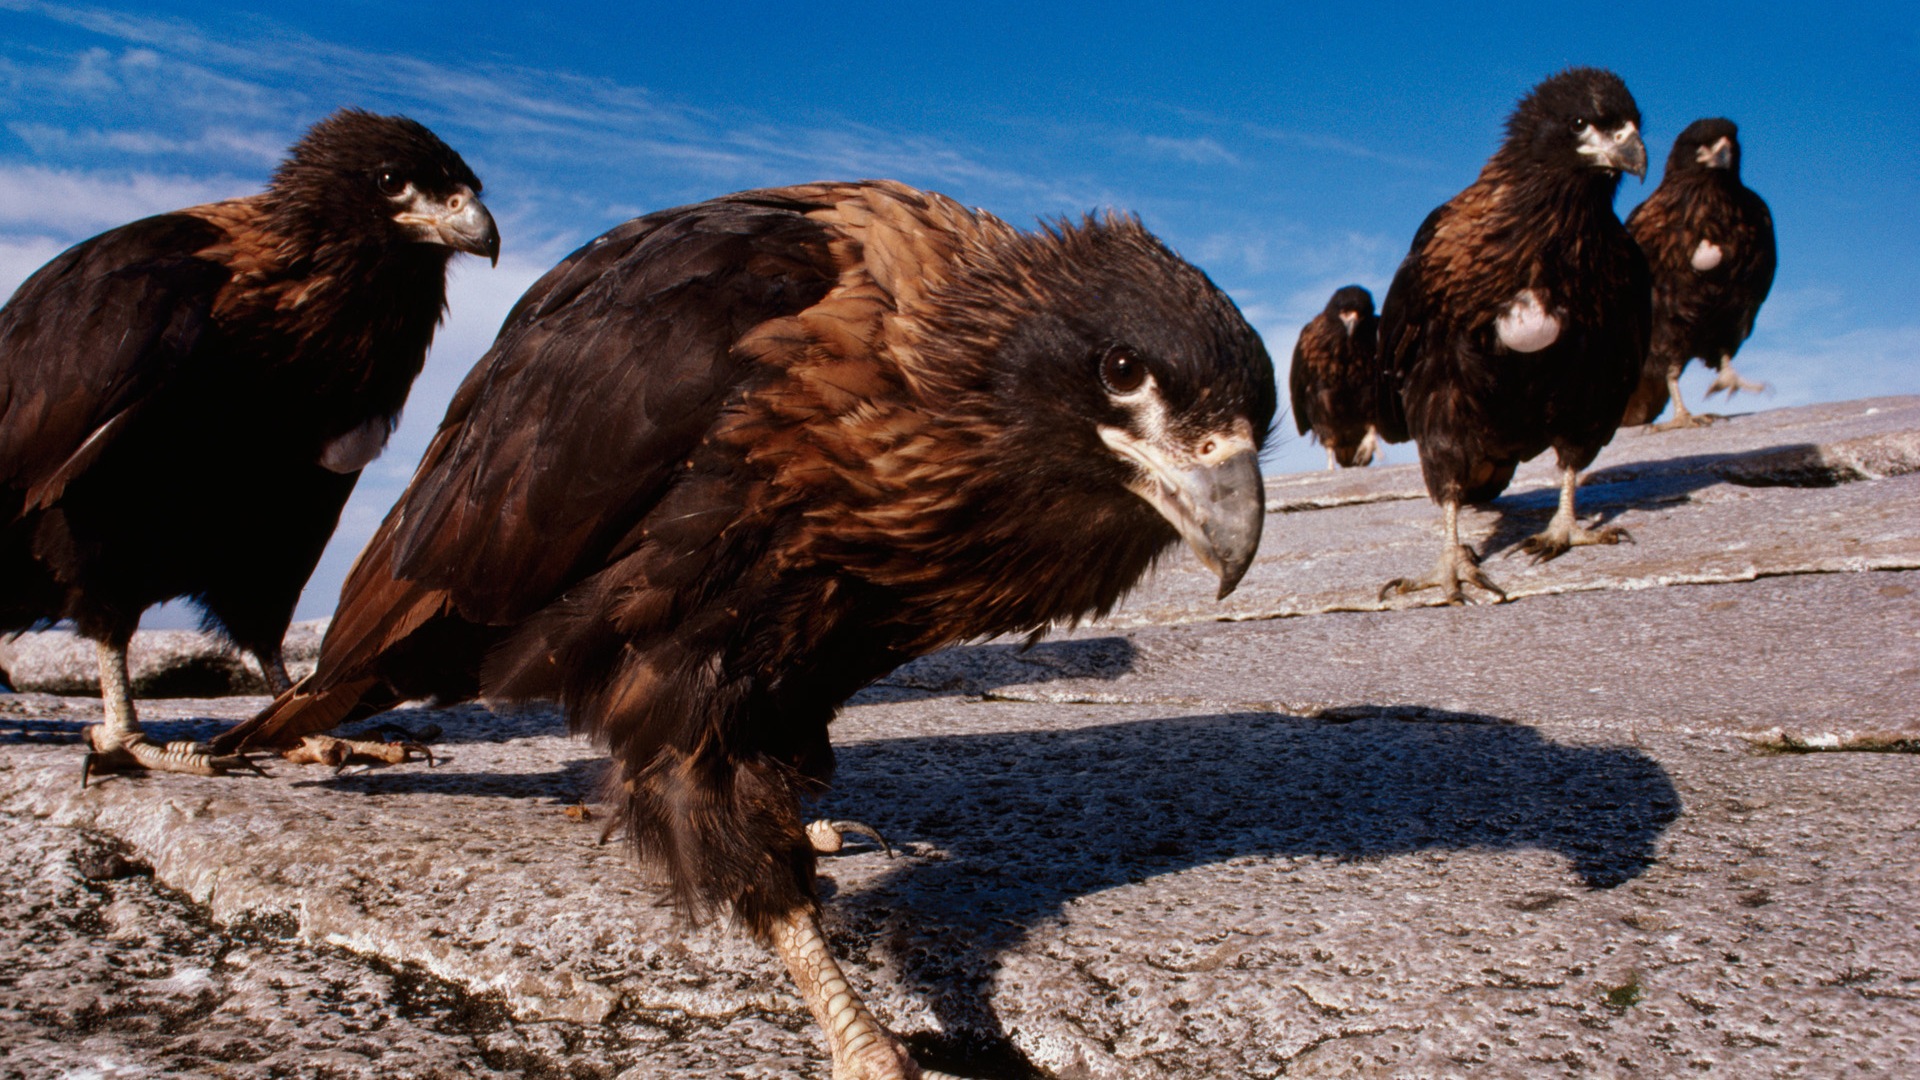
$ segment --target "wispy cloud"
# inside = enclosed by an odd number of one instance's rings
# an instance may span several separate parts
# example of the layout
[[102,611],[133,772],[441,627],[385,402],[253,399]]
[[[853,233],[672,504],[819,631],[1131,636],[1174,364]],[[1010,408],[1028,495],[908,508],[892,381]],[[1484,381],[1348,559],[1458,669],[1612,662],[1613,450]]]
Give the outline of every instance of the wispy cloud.
[[1144,136],[1142,143],[1150,155],[1200,165],[1239,165],[1240,159],[1212,137],[1174,138],[1155,136]]
[[166,211],[248,192],[254,185],[231,177],[175,176],[141,173],[114,175],[37,166],[0,165],[0,227],[16,234],[64,236],[76,240],[105,228]]

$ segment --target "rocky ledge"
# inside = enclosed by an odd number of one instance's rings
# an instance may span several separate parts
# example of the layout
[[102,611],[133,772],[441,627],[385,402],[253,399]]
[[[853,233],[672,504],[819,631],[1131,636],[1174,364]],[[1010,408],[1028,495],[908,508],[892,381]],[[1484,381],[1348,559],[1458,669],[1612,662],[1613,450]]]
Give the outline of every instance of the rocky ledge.
[[[826,860],[830,930],[878,1013],[935,1064],[977,1077],[1287,1077],[1904,1076],[1920,1053],[1920,757],[1920,725],[1920,398],[1899,398],[1746,414],[1694,432],[1619,434],[1585,482],[1582,511],[1630,529],[1638,543],[1582,549],[1542,566],[1501,557],[1549,517],[1555,498],[1546,462],[1525,467],[1508,495],[1462,521],[1513,602],[1449,609],[1423,596],[1379,602],[1380,583],[1428,567],[1440,532],[1414,466],[1273,478],[1263,554],[1238,594],[1216,605],[1200,567],[1172,563],[1113,619],[1036,645],[974,644],[923,659],[863,694],[836,725],[841,773],[821,812],[870,822],[895,845]],[[0,949],[0,1075],[96,1077],[825,1077],[821,1042],[774,960],[719,927],[677,928],[617,842],[603,844],[597,755],[549,711],[408,710],[396,722],[441,728],[436,763],[342,772],[276,763],[269,778],[117,777],[81,790],[77,736],[98,701],[27,692],[0,701]],[[169,736],[207,733],[263,703],[230,697],[143,701],[144,715]]]

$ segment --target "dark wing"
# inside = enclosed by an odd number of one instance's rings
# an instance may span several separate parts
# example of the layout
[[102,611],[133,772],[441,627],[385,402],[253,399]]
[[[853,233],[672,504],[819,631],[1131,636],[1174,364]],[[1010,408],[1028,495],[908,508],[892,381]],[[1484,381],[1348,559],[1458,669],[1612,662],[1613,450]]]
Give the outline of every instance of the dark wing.
[[1420,354],[1422,330],[1441,315],[1439,303],[1427,278],[1423,257],[1448,206],[1444,204],[1430,213],[1421,225],[1390,286],[1378,320],[1377,361],[1380,380],[1376,400],[1376,424],[1381,437],[1390,442],[1405,442],[1411,437],[1402,392],[1403,387]]
[[201,339],[217,295],[231,275],[224,265],[198,254],[221,240],[222,231],[202,218],[171,213],[122,226],[69,249],[26,280],[0,313],[0,485],[13,490],[23,502],[0,507],[13,512],[49,504],[106,449],[156,390],[187,361]]
[[1769,294],[1777,268],[1777,250],[1773,223],[1768,205],[1760,196],[1742,187],[1736,195],[1741,218],[1742,242],[1736,252],[1737,264],[1733,273],[1743,306],[1741,332],[1741,340],[1751,335],[1757,312]]
[[1311,322],[1301,332],[1294,348],[1289,380],[1292,407],[1299,435],[1305,436],[1311,432],[1309,372],[1305,349],[1312,326]]
[[538,282],[510,314],[495,344],[464,381],[409,487],[351,571],[323,654],[322,681],[358,677],[395,641],[443,611],[482,626],[511,624],[550,603],[573,583],[601,568],[667,488],[753,364],[734,347],[755,326],[804,310],[824,296],[836,278],[826,229],[792,210],[740,201],[716,201],[636,219],[579,250]]

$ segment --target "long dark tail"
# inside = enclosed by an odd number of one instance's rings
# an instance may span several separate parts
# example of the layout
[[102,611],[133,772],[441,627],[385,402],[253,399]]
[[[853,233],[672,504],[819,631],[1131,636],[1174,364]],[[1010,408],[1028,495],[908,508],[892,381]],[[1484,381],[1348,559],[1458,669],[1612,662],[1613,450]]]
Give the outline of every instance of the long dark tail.
[[334,684],[321,689],[310,688],[311,678],[291,687],[257,715],[220,734],[209,743],[214,753],[228,754],[251,750],[282,749],[297,744],[302,736],[323,731],[382,712],[399,703],[399,699],[379,678],[367,677]]

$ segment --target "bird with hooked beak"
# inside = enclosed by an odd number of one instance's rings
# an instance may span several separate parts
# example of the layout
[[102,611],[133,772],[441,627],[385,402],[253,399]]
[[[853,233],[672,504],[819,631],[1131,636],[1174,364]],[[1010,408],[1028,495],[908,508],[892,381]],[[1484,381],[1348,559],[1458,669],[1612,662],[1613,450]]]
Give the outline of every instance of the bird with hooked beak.
[[1381,589],[1381,598],[1435,587],[1450,604],[1463,602],[1463,582],[1505,598],[1458,537],[1460,505],[1491,500],[1504,490],[1519,463],[1551,447],[1562,471],[1559,506],[1547,528],[1520,545],[1539,561],[1554,558],[1575,546],[1617,543],[1628,535],[1620,528],[1583,529],[1574,518],[1577,475],[1611,438],[1647,353],[1651,319],[1649,274],[1644,257],[1612,209],[1622,174],[1645,175],[1646,160],[1637,105],[1618,75],[1598,69],[1573,68],[1548,78],[1523,97],[1506,122],[1506,138],[1472,184],[1426,217],[1382,305],[1380,349],[1389,384],[1382,405],[1382,435],[1390,441],[1416,440],[1428,493],[1443,510],[1443,548],[1434,570],[1422,579],[1396,578]]

